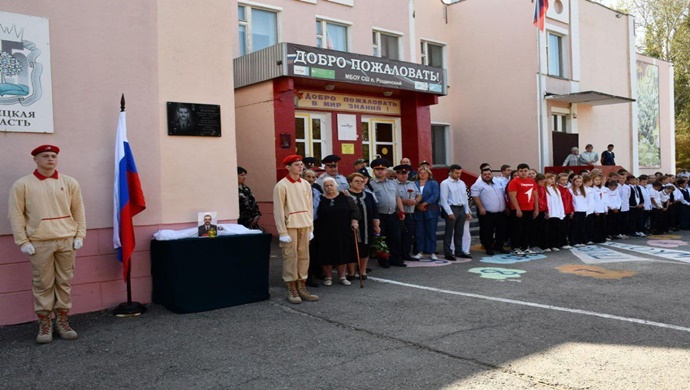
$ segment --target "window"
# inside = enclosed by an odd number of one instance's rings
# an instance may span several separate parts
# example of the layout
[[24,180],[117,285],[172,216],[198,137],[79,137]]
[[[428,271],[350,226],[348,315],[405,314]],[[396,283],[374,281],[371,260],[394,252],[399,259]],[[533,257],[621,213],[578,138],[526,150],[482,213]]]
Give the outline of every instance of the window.
[[309,157],[313,157],[320,163],[322,158],[331,154],[330,135],[330,127],[326,115],[311,113],[297,112],[295,115],[295,139],[296,153],[302,156]]
[[431,124],[432,146],[432,160],[435,165],[449,165],[448,162],[449,161],[447,148],[448,140],[448,134],[449,126],[445,125],[435,125]]
[[421,41],[421,64],[434,67],[443,68],[444,66],[444,55],[443,57],[444,46],[437,44],[425,41]]
[[323,20],[316,20],[316,45],[317,47],[341,51],[348,51],[347,43],[348,39],[347,33],[349,28],[345,25],[339,24]]
[[559,113],[552,113],[551,118],[552,116],[552,131],[566,133],[567,131],[567,114]]
[[239,38],[240,56],[271,46],[278,43],[277,13],[269,10],[251,7],[247,5],[238,5],[239,34]]
[[547,55],[548,59],[548,74],[552,76],[563,77],[562,54],[562,37],[558,35],[552,33],[548,33]]
[[399,51],[400,40],[399,36],[389,34],[378,31],[373,31],[372,37],[373,39],[373,55],[379,57],[396,60],[400,60],[400,49]]

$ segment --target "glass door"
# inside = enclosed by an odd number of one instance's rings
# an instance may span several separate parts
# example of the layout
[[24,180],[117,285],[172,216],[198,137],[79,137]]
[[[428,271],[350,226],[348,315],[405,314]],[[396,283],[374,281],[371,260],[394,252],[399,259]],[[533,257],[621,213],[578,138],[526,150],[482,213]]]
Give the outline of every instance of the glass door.
[[362,158],[367,159],[370,161],[377,158],[384,158],[395,164],[400,159],[401,147],[398,141],[400,138],[399,118],[380,118],[363,116],[361,124],[362,144]]

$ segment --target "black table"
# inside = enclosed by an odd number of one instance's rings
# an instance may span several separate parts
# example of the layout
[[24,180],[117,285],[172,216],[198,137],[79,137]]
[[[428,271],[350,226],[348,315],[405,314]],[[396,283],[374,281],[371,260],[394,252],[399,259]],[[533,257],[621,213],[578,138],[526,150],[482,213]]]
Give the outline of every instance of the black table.
[[223,236],[212,238],[195,238],[165,241],[152,240],[151,247],[152,300],[177,313],[187,313],[205,311],[269,299],[268,287],[271,234],[258,234]]

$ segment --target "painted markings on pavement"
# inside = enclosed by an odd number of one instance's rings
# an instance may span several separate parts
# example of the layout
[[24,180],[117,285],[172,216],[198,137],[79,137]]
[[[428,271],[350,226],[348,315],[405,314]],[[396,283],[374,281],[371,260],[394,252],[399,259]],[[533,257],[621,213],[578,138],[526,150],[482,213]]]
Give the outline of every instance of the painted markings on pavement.
[[649,240],[648,239],[647,244],[652,246],[666,248],[676,248],[680,246],[684,246],[689,245],[685,242],[680,240]]
[[631,277],[637,274],[637,272],[625,270],[610,270],[602,267],[590,265],[578,265],[570,264],[568,265],[564,265],[557,268],[560,272],[565,273],[573,274],[586,277],[591,277],[597,279],[621,279],[625,277]]
[[607,248],[596,245],[591,245],[583,247],[570,249],[572,254],[573,254],[586,264],[598,264],[619,262],[642,261],[649,261],[650,259],[637,256],[630,254],[624,253]]
[[498,280],[502,281],[511,278],[518,278],[527,271],[522,270],[502,268],[496,267],[478,267],[467,270],[469,271],[467,272],[479,274],[483,278]]
[[483,257],[479,262],[498,264],[512,264],[516,263],[525,262],[547,258],[545,255],[516,256],[511,254],[500,254],[502,255],[487,256]]
[[679,239],[683,238],[679,235],[665,234],[661,235],[650,235],[646,237],[648,238],[653,239],[666,240]]
[[406,261],[407,267],[412,268],[426,267],[430,267],[445,266],[451,264],[451,262],[447,260],[440,260],[422,259],[418,261]]
[[536,303],[477,294],[448,290],[401,282],[392,280],[369,276],[369,280],[406,287],[447,294],[510,304],[536,308],[570,313],[626,322],[663,328],[686,332],[690,333],[690,327],[686,327],[635,318],[625,317],[590,311],[550,305]]
[[617,248],[648,255],[655,256],[685,263],[690,263],[690,252],[671,249],[667,249],[636,245],[626,244],[615,242],[609,242],[611,241],[602,244],[613,248]]

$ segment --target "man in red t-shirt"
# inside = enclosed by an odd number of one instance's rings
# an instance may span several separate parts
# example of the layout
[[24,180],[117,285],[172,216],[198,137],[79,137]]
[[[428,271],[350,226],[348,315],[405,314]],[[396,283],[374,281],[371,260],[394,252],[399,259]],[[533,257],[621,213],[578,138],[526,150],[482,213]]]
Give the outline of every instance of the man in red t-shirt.
[[539,213],[537,184],[534,180],[528,177],[530,167],[524,163],[517,165],[518,177],[510,181],[507,188],[509,197],[509,203],[511,211],[511,245],[513,249],[513,254],[521,256],[529,254],[533,254],[529,248],[529,244],[533,219],[537,217]]

